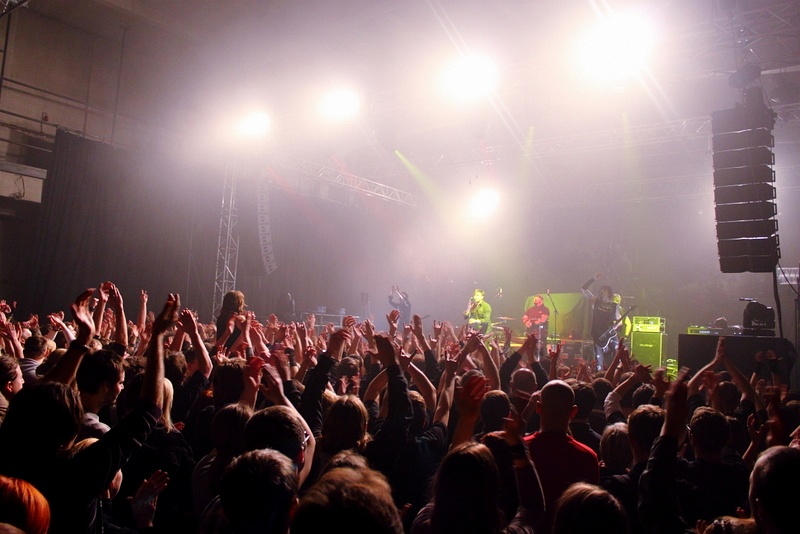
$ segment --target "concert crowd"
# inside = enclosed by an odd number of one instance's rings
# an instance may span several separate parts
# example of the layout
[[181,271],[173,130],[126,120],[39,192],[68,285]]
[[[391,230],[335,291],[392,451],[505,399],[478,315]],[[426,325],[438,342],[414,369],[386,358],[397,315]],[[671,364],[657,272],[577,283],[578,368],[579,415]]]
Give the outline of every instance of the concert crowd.
[[17,318],[14,303],[0,303],[0,532],[45,532],[353,533],[657,533],[798,532],[794,507],[800,500],[800,392],[781,382],[781,360],[771,352],[753,354],[756,372],[746,377],[729,358],[723,337],[702,369],[681,369],[676,375],[638,363],[624,339],[617,340],[603,362],[564,357],[559,344],[540,339],[543,314],[532,308],[526,318],[532,327],[518,339],[511,329],[474,328],[487,312],[477,291],[465,312],[464,325],[412,316],[407,294],[393,286],[390,300],[397,309],[375,322],[346,316],[341,325],[317,324],[313,313],[286,323],[274,315],[259,318],[247,308],[242,292],[227,292],[215,323],[205,324],[174,295],[153,303],[144,289],[130,310],[112,281],[82,292],[63,312]]

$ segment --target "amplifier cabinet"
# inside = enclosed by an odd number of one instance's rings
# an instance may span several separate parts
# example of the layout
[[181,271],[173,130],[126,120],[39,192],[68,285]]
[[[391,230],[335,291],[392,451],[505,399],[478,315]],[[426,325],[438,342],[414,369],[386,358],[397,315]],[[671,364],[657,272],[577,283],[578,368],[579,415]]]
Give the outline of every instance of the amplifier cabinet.
[[634,331],[631,335],[630,349],[632,357],[638,361],[643,365],[651,365],[653,370],[662,366],[662,362],[664,347],[666,343],[666,334],[659,332],[640,332]]
[[632,328],[633,332],[640,332],[663,333],[665,332],[665,319],[661,317],[634,316],[632,319]]

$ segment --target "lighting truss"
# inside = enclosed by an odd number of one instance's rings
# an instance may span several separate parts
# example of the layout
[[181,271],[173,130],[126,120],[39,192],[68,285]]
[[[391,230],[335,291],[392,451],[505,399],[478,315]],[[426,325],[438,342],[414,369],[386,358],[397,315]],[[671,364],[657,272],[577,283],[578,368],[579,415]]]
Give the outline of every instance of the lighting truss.
[[710,19],[680,28],[669,42],[671,63],[669,79],[661,80],[666,82],[715,76],[728,76],[746,63],[758,64],[763,72],[780,70],[796,66],[800,57],[800,4],[794,0],[762,0],[758,6],[747,10],[734,7],[730,9],[717,8]]
[[418,207],[418,199],[414,194],[347,172],[327,166],[298,158],[285,156],[271,162],[273,166],[290,170],[303,176],[324,182],[336,184],[365,195],[376,197],[392,202],[412,207]]
[[216,317],[220,308],[225,294],[235,289],[238,262],[239,238],[237,230],[238,222],[238,214],[236,206],[236,182],[245,172],[241,163],[231,161],[226,164],[222,196],[214,292],[213,300],[212,317]]

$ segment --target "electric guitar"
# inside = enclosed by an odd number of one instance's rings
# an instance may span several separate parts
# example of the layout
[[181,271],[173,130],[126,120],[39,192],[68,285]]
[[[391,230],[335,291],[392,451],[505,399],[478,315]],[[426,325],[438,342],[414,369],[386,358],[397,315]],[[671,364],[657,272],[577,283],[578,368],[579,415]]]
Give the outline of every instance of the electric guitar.
[[629,308],[620,318],[615,320],[609,328],[605,331],[595,340],[595,344],[600,347],[605,351],[614,337],[615,331],[622,323],[627,316],[637,307],[634,305]]

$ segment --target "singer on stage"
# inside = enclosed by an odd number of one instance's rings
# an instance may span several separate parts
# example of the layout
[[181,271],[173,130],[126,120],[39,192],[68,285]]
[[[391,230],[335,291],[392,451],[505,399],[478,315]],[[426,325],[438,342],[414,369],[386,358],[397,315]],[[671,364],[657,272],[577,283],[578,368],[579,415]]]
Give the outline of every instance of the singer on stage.
[[470,298],[468,306],[464,313],[464,319],[468,320],[468,326],[472,329],[477,331],[483,335],[487,332],[491,324],[491,318],[492,308],[485,300],[485,291],[481,289],[475,289],[472,297]]

